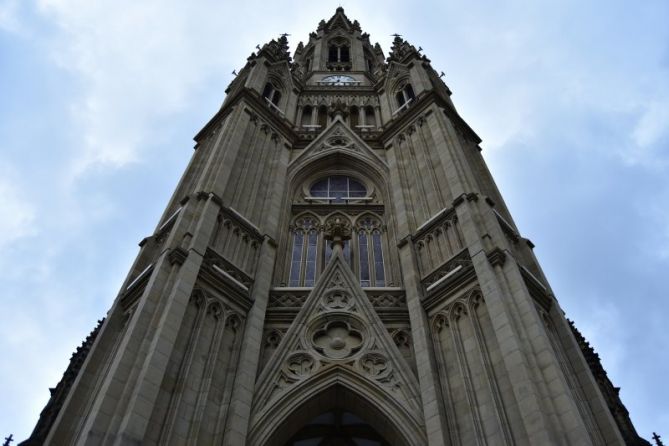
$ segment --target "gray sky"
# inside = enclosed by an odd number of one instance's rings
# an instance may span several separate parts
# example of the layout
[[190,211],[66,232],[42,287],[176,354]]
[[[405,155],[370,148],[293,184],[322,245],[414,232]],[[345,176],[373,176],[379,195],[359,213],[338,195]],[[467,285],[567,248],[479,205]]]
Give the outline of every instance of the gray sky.
[[387,52],[395,31],[422,48],[454,93],[453,99],[462,116],[483,139],[484,155],[523,235],[536,243],[536,253],[564,310],[597,349],[640,434],[648,438],[654,429],[669,436],[669,400],[666,316],[669,246],[669,4],[665,1],[546,1],[330,2],[246,2],[151,0],[139,2],[128,0],[0,0],[0,203],[0,401],[0,434],[26,438],[76,347],[107,311],[137,251],[137,242],[151,233],[192,152],[192,137],[219,108],[233,69],[240,69],[256,45],[290,32],[291,49],[341,4]]

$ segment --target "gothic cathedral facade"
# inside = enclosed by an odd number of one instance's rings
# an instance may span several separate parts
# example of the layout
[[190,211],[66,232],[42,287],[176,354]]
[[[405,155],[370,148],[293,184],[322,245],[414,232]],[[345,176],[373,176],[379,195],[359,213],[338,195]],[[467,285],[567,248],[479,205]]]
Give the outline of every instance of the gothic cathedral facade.
[[340,8],[289,55],[286,35],[257,48],[229,86],[223,106],[195,137],[195,153],[153,234],[140,242],[141,250],[107,316],[77,352],[26,444],[71,445],[400,445],[644,445],[592,349],[563,314],[533,254],[531,242],[520,235],[481,156],[480,139],[456,112],[449,89],[421,52],[397,35],[388,56]]

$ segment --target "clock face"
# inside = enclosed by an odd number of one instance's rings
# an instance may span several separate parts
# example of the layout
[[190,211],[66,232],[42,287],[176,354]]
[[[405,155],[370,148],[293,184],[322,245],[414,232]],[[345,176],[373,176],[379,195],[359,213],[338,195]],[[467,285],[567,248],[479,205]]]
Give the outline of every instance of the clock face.
[[322,78],[321,83],[326,83],[331,85],[340,86],[349,85],[357,83],[356,79],[350,76],[344,75],[329,75]]

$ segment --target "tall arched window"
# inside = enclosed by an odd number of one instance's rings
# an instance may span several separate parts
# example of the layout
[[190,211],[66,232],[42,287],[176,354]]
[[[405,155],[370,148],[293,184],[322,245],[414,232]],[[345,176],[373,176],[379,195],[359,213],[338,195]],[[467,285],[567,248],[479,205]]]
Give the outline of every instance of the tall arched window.
[[309,105],[305,105],[302,110],[301,123],[302,126],[307,126],[312,124],[312,107]]
[[289,276],[289,286],[313,286],[316,277],[318,238],[319,240],[319,227],[317,218],[313,216],[308,215],[296,219],[292,230],[293,236],[290,271]]
[[327,125],[328,116],[327,113],[327,108],[325,105],[321,105],[318,110],[318,125],[320,126],[320,130],[323,130]]
[[338,62],[339,60],[339,50],[337,46],[333,45],[332,44],[329,48],[328,57],[328,61],[331,62]]
[[366,106],[364,115],[365,115],[365,125],[368,126],[372,126],[376,127],[376,121],[374,109],[372,106]]
[[349,110],[349,117],[350,127],[355,130],[356,128],[359,124],[359,114],[360,116],[359,108],[355,106],[352,106]]
[[416,99],[412,86],[408,83],[405,83],[395,94],[397,102],[398,110],[403,109]]
[[342,37],[337,37],[328,42],[328,52],[327,67],[332,70],[342,70],[346,71],[351,69],[350,60],[350,45],[349,41]]
[[349,48],[348,46],[341,46],[339,52],[339,56],[340,62],[348,62],[350,61]]
[[280,89],[271,82],[267,82],[263,90],[263,94],[262,95],[265,99],[276,107],[278,107],[281,97],[281,93]]
[[385,274],[381,220],[371,215],[366,215],[359,219],[356,226],[357,236],[357,255],[360,283],[362,287],[384,287],[386,282]]

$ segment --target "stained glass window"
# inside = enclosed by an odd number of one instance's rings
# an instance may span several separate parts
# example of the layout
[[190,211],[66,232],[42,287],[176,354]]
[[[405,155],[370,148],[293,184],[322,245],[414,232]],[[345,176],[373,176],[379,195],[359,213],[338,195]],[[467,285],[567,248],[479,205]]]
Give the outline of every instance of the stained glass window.
[[364,216],[357,222],[358,262],[360,282],[361,286],[366,287],[376,286],[381,287],[386,286],[384,263],[382,234],[380,220],[371,216]]
[[314,228],[309,232],[308,239],[306,258],[306,262],[305,285],[309,287],[314,285],[315,278],[316,274],[316,262],[317,256],[316,256],[318,233]]
[[[332,254],[331,242],[329,240],[325,240],[324,257],[324,266],[327,266],[331,258]],[[345,239],[344,244],[342,251],[345,261],[351,266],[350,257],[350,251],[351,253],[350,245],[350,241]]]
[[300,282],[300,274],[302,254],[304,233],[300,230],[296,230],[294,234],[294,238],[293,245],[291,265],[290,275],[289,286],[299,286]]
[[376,230],[372,233],[373,245],[374,262],[375,280],[375,285],[380,287],[385,286],[385,277],[381,235],[380,231]]
[[319,234],[317,228],[317,220],[311,216],[306,216],[296,219],[293,232],[293,239],[289,280],[289,286],[313,286],[316,276],[317,250]]
[[[354,226],[347,215],[337,212],[324,219],[320,218],[313,214],[309,214],[296,217],[291,228],[292,235],[290,249],[289,270],[287,274],[288,286],[299,287],[313,287],[324,269],[332,259],[331,241],[324,238],[324,231],[331,219],[335,217],[347,220],[352,230],[351,239],[343,241],[342,256],[358,278],[361,287],[387,287],[389,282],[385,262],[385,248],[384,227],[379,217],[367,212],[358,218]],[[315,183],[311,190],[327,193],[341,191],[351,192],[352,184],[347,176],[338,176],[337,178],[327,177],[327,182]]]
[[358,235],[359,256],[360,278],[360,283],[362,287],[368,287],[371,285],[369,265],[369,261],[367,239],[367,232],[361,231]]

